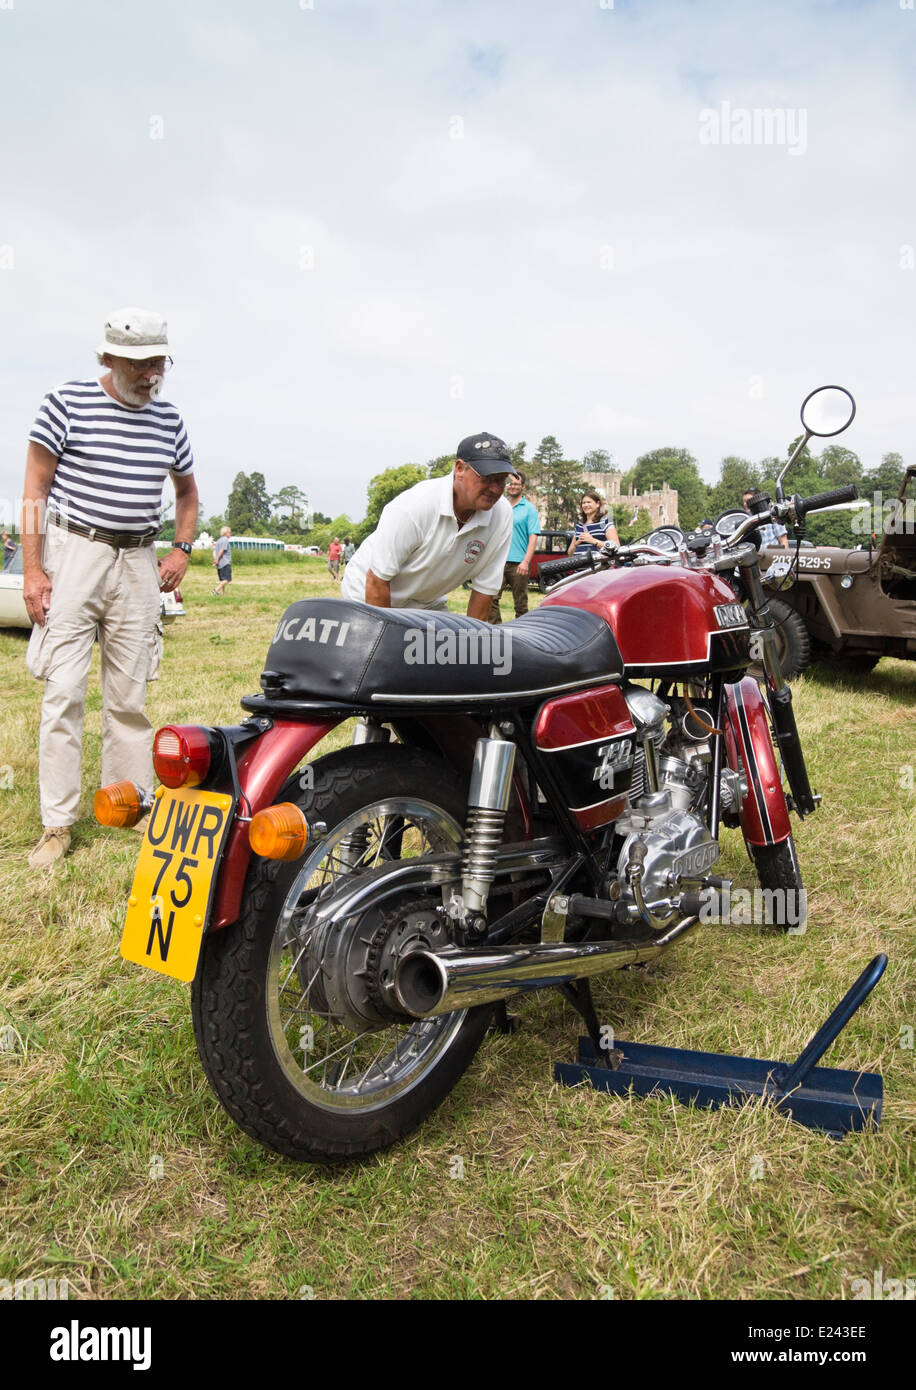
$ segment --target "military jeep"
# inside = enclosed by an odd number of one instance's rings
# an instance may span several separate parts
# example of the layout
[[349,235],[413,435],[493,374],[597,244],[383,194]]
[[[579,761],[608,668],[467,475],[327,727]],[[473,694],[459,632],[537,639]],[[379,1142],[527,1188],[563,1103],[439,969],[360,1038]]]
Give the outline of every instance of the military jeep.
[[916,464],[905,470],[896,505],[882,519],[881,534],[857,550],[821,545],[787,550],[769,546],[760,553],[760,569],[770,595],[793,611],[805,626],[795,622],[795,641],[803,646],[805,633],[809,639],[809,654],[795,652],[796,671],[813,660],[850,673],[870,671],[883,655],[916,661]]

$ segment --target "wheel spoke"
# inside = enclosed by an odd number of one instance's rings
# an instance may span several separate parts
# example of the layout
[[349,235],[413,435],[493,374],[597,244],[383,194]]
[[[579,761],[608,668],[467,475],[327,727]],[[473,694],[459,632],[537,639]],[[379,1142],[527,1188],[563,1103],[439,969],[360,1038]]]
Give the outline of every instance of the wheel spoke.
[[379,863],[384,845],[388,818],[386,814],[383,818],[378,832],[375,853],[372,863],[373,868],[377,867]]
[[384,1040],[380,1048],[379,1048],[369,1064],[364,1070],[363,1075],[363,1079],[367,1078],[371,1075],[373,1068],[375,1068],[379,1058],[384,1053],[387,1042]]
[[[276,1019],[274,1041],[291,1081],[315,1103],[332,1108],[374,1107],[411,1084],[435,1063],[461,1026],[464,1015],[446,1015],[434,1020],[373,1023],[364,978],[374,925],[367,932],[359,919],[341,933],[315,921],[315,912],[342,881],[399,860],[447,850],[456,851],[460,845],[460,827],[432,804],[393,799],[379,801],[339,824],[316,849],[297,880],[298,888],[284,906],[274,943],[275,963],[271,974],[274,1005],[268,1004],[268,1014]],[[362,966],[351,976],[347,952],[359,951]],[[307,1049],[301,1043],[310,1027]],[[344,1003],[352,994],[356,1003]]]
[[321,1065],[326,1071],[328,1062],[345,1052],[351,1053],[357,1042],[368,1034],[355,1034],[345,1043],[331,1051],[326,1053],[323,1057],[302,1070],[306,1074]]

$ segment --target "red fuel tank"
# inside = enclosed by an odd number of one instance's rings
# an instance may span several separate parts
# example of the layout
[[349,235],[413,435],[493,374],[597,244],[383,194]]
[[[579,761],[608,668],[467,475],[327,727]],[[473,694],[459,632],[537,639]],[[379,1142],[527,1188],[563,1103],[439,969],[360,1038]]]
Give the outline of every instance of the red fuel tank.
[[715,574],[678,567],[649,565],[592,573],[564,586],[544,600],[544,605],[560,605],[589,611],[605,619],[614,633],[629,677],[647,675],[678,679],[707,671],[743,670],[749,663],[749,629],[746,616],[729,585]]

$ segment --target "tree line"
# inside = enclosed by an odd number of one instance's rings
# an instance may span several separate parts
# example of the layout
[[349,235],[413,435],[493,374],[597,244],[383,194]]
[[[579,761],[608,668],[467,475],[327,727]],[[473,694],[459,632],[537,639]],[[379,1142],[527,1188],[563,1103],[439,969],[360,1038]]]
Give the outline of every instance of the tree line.
[[[292,483],[271,495],[261,472],[237,473],[223,514],[201,519],[200,526],[214,536],[225,523],[237,534],[270,534],[294,543],[314,544],[324,550],[334,536],[349,537],[357,544],[375,529],[384,505],[417,482],[449,473],[454,465],[454,454],[444,454],[426,462],[395,465],[374,476],[369,483],[365,516],[361,519],[310,512],[307,496]],[[685,447],[661,447],[640,456],[621,479],[621,492],[647,493],[666,484],[678,492],[679,526],[688,531],[727,508],[742,506],[742,494],[751,487],[772,492],[785,459],[772,456],[755,463],[731,454],[721,460],[717,481],[709,485],[701,478],[696,460]],[[587,451],[581,460],[567,459],[556,437],[547,435],[527,459],[525,440],[509,447],[513,465],[526,474],[527,491],[545,515],[545,530],[570,529],[578,518],[585,472],[609,474],[615,470],[610,452],[601,448]],[[877,467],[867,470],[853,450],[832,443],[816,455],[806,446],[785,479],[786,492],[807,495],[855,482],[864,497],[880,491],[886,499],[896,497],[905,465],[898,452],[886,453]],[[818,544],[856,545],[863,538],[852,530],[852,512],[841,512],[808,518],[808,538]],[[645,534],[652,526],[647,512],[642,510],[634,517],[626,503],[609,507],[624,542]],[[789,445],[787,458],[799,442],[798,438]],[[167,521],[162,535],[169,536]]]

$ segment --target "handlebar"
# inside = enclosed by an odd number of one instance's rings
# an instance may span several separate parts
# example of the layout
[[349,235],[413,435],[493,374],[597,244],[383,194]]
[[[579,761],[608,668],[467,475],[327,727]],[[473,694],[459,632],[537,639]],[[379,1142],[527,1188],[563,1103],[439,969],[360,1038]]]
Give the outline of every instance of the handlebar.
[[727,549],[724,554],[714,559],[709,567],[716,573],[726,573],[756,562],[758,554],[756,544],[749,542]]
[[538,583],[542,592],[546,592],[548,581],[555,583],[578,572],[600,570],[642,556],[668,564],[680,562],[679,552],[663,550],[658,547],[639,542],[622,546],[606,542],[600,546],[542,563],[538,570]]
[[839,488],[810,496],[806,498],[801,498],[796,494],[792,500],[792,505],[797,517],[801,519],[809,512],[824,509],[839,503],[857,500],[859,491],[854,483]]
[[541,593],[546,591],[548,581],[556,581],[571,574],[581,571],[591,571],[598,567],[596,563],[597,557],[595,551],[589,549],[540,564],[538,571],[538,582]]
[[[707,559],[706,567],[719,573],[756,562],[756,544],[745,544],[745,537],[762,525],[775,521],[792,520],[803,521],[806,514],[859,498],[856,484],[851,484],[804,498],[796,494],[790,501],[773,503],[770,508],[749,516],[722,544],[723,555]],[[538,586],[545,593],[550,585],[576,573],[589,572],[642,555],[667,563],[679,562],[679,552],[668,552],[642,542],[622,547],[606,543],[603,547],[581,551],[540,564],[538,575]]]
[[855,483],[832,490],[802,498],[797,493],[790,501],[773,503],[769,508],[749,516],[747,521],[739,525],[724,543],[724,550],[733,551],[747,536],[761,526],[774,521],[802,521],[809,512],[825,509],[843,502],[855,500],[859,495]]

